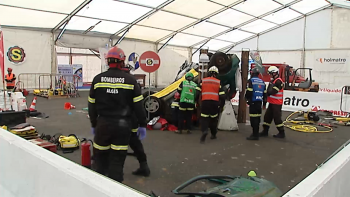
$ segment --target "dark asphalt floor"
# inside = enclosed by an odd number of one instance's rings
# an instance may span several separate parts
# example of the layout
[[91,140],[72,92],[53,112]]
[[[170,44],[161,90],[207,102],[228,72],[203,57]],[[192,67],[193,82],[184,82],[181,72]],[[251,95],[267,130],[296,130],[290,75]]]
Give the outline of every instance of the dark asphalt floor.
[[[350,138],[349,128],[343,127],[338,127],[331,133],[300,133],[286,128],[287,139],[279,140],[271,138],[263,138],[258,141],[248,141],[244,139],[251,134],[251,126],[241,123],[237,132],[219,131],[217,140],[209,140],[205,145],[199,144],[200,131],[195,131],[190,135],[185,134],[177,135],[169,131],[148,131],[147,136],[143,143],[148,157],[148,162],[151,169],[151,176],[147,178],[136,177],[130,173],[138,167],[137,159],[129,155],[126,161],[124,170],[125,178],[124,184],[148,194],[152,191],[161,196],[173,196],[171,190],[192,177],[199,175],[231,175],[235,176],[246,175],[249,170],[255,170],[257,174],[273,182],[285,193],[309,174],[339,147]],[[87,106],[87,92],[80,92],[81,98],[63,99],[52,99],[38,98],[36,106],[38,111],[43,112],[49,115],[49,119],[28,119],[28,122],[35,126],[39,132],[52,135],[56,133],[69,134],[73,133],[80,137],[92,138],[90,131],[90,123],[86,113],[82,113],[81,109]],[[72,153],[66,154],[58,153],[74,162],[80,163],[80,154],[79,150]],[[66,111],[63,107],[65,102],[70,102],[76,106],[75,110]],[[29,107],[33,96],[28,96],[27,101]],[[271,134],[277,133],[276,129],[272,126]],[[290,113],[285,112],[284,118]]]

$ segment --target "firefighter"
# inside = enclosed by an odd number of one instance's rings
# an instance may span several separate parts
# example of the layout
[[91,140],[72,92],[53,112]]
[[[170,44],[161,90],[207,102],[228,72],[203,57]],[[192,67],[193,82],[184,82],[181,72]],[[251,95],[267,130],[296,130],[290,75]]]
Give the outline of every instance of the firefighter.
[[125,65],[125,55],[122,49],[113,46],[108,52],[106,56],[109,68],[106,72],[101,73],[95,76],[92,83],[88,99],[88,106],[90,119],[94,136],[93,150],[94,158],[94,170],[103,175],[107,175],[112,179],[122,183],[123,179],[123,169],[131,134],[132,124],[131,120],[134,113],[136,114],[139,126],[137,133],[141,140],[146,137],[146,115],[142,105],[143,96],[135,78],[131,75],[121,70]]
[[263,104],[265,107],[266,101],[266,92],[265,88],[266,86],[263,80],[262,81],[259,77],[260,72],[259,72],[258,68],[253,68],[251,71],[251,77],[248,81],[248,87],[246,91],[245,97],[249,106],[249,111],[250,121],[253,132],[250,137],[247,137],[247,140],[258,140],[259,138],[259,127],[261,119],[262,110]]
[[[135,113],[133,113],[132,120],[132,130],[129,144],[130,148],[134,151],[134,154],[139,162],[139,168],[135,171],[132,172],[133,175],[142,176],[148,177],[150,174],[150,170],[147,161],[147,157],[145,153],[143,145],[138,135],[138,129],[139,125],[137,119],[137,117]],[[131,70],[130,67],[126,66],[123,70],[127,73],[131,74],[130,73]]]
[[216,139],[218,120],[220,101],[225,100],[225,91],[221,88],[220,81],[217,77],[219,73],[217,66],[211,66],[208,71],[208,77],[204,78],[200,84],[201,92],[201,125],[202,135],[200,139],[200,143],[204,143],[208,132],[208,128],[210,128],[211,134],[211,139]]
[[174,96],[174,100],[171,104],[172,118],[172,122],[177,128],[178,126],[179,119],[178,121],[179,113],[179,108],[180,94],[177,92],[175,92]]
[[195,107],[196,95],[198,95],[198,90],[200,90],[196,83],[194,81],[193,83],[194,77],[194,75],[190,72],[188,72],[185,76],[185,80],[179,85],[178,90],[179,95],[180,93],[179,112],[179,117],[178,130],[174,132],[181,135],[184,128],[184,121],[186,121],[187,133],[191,134],[192,119],[192,115]]
[[283,122],[281,116],[282,116],[283,94],[283,89],[284,85],[282,80],[279,76],[279,69],[275,66],[271,66],[268,68],[268,72],[271,77],[271,81],[268,86],[267,91],[267,101],[269,104],[264,116],[263,131],[259,133],[260,137],[267,137],[268,133],[272,120],[274,120],[276,127],[279,132],[277,135],[273,135],[273,137],[278,138],[285,138],[285,135]]
[[15,83],[16,78],[15,74],[12,73],[12,68],[9,68],[7,69],[8,73],[5,77],[5,81],[7,82],[6,85],[7,90],[10,91],[14,89],[16,85],[16,81]]

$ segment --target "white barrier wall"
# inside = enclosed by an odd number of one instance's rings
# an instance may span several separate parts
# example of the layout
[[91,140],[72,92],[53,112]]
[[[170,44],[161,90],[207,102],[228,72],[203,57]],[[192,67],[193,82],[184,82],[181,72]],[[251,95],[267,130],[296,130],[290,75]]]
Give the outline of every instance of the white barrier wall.
[[348,145],[335,155],[323,165],[317,169],[311,174],[302,181],[283,196],[284,197],[345,197],[349,196],[350,192],[349,181],[350,183],[350,146]]
[[44,149],[17,136],[0,128],[0,197],[76,197],[80,196],[89,197],[137,197],[148,196],[119,183],[113,181],[92,171]]

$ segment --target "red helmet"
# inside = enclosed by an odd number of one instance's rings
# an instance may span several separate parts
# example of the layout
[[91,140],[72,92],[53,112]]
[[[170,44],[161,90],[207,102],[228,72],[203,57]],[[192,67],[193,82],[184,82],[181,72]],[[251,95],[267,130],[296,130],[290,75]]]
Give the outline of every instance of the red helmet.
[[12,72],[12,68],[8,68],[7,70],[8,72]]
[[180,99],[180,95],[177,91],[174,96],[175,99]]
[[[124,51],[121,49],[115,46],[116,47],[112,47],[108,52],[106,56],[107,59],[109,63],[115,63],[119,61],[117,60],[121,61],[125,61],[126,57]],[[114,60],[112,61],[109,60]]]

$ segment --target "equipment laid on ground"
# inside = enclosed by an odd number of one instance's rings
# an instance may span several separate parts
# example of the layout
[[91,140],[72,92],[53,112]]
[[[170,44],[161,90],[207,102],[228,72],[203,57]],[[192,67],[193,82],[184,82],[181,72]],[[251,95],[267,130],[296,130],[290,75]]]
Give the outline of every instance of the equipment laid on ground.
[[36,138],[38,137],[38,133],[35,127],[31,125],[28,123],[24,123],[17,125],[11,128],[10,126],[9,131],[12,133],[26,139],[31,139]]
[[68,152],[72,152],[76,149],[79,149],[80,145],[80,140],[76,135],[72,134],[71,134],[67,136],[60,135],[58,140],[59,146],[59,148],[63,150],[63,152],[68,153]]
[[35,144],[52,152],[57,153],[57,145],[44,139],[38,138],[34,138],[36,139],[27,140],[30,142]]
[[[333,130],[332,126],[329,124],[321,123],[317,123],[320,121],[319,112],[315,112],[310,110],[306,112],[304,111],[297,111],[292,113],[288,116],[284,122],[284,126],[293,130],[301,132],[314,133],[325,133],[332,132]],[[294,118],[291,117],[295,115],[298,115],[298,117]]]
[[[279,197],[283,194],[281,190],[276,187],[273,183],[265,179],[256,177],[256,173],[253,171],[249,172],[248,177],[236,176],[216,176],[204,175],[195,177],[187,181],[173,190],[173,193],[177,195],[183,195],[188,197],[192,197],[196,196],[201,197],[259,197]],[[182,192],[181,190],[198,181],[208,180],[219,185],[215,187],[207,189],[202,192]]]
[[[91,153],[90,146],[93,145],[93,144],[92,140],[88,140],[84,138],[84,139],[81,140],[81,165],[88,168],[91,168]],[[90,144],[91,142],[91,145]]]
[[[280,69],[279,70],[279,74],[285,85],[284,89],[287,90],[295,91],[314,92],[318,92],[319,90],[319,83],[314,81],[312,78],[312,69],[310,68],[299,68],[295,70],[290,66],[286,64],[272,64],[264,63],[263,66],[265,68],[265,72],[259,77],[265,82],[270,82],[270,77],[267,71],[267,69],[271,66],[275,66]],[[306,76],[307,74],[308,73],[309,73],[307,78],[302,77],[302,72],[304,72]],[[255,63],[252,63],[251,68],[252,68],[256,67]]]

